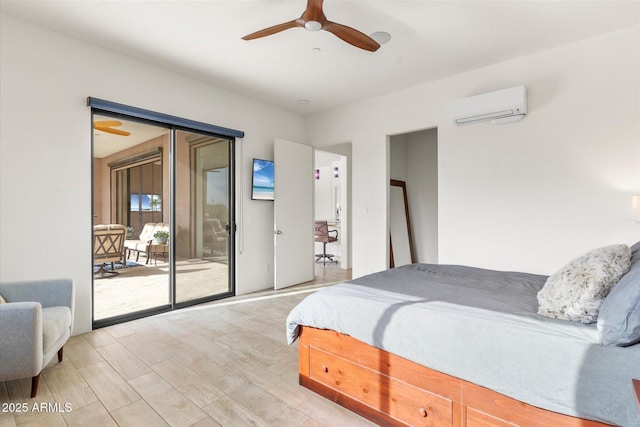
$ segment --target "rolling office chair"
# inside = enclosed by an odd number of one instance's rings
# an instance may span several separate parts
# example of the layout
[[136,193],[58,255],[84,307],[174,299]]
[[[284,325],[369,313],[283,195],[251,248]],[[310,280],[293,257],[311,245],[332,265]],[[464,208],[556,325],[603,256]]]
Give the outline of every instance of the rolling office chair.
[[[335,255],[326,253],[326,249],[327,243],[335,242],[338,241],[338,230],[329,230],[327,221],[315,221],[315,241],[323,243],[323,253],[314,255],[316,258],[316,262],[323,261],[323,264],[326,264],[327,259],[331,262],[339,262],[333,259]],[[331,235],[331,233],[335,233],[335,236]]]

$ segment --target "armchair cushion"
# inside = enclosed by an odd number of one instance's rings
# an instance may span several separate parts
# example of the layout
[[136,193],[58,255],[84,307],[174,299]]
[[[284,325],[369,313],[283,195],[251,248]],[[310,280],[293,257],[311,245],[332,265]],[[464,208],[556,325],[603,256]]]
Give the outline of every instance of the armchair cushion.
[[148,223],[144,225],[143,229],[140,234],[138,240],[144,242],[148,242],[154,239],[154,234],[158,231],[169,231],[169,223]]
[[53,353],[57,352],[62,345],[70,336],[71,318],[71,312],[69,307],[60,306],[56,307],[51,307],[42,309],[42,321],[43,351],[44,354],[50,353],[53,358]]
[[163,223],[146,223],[140,233],[138,239],[127,239],[125,242],[125,247],[132,250],[145,251],[147,246],[153,238],[154,232],[162,230],[169,231],[169,224]]

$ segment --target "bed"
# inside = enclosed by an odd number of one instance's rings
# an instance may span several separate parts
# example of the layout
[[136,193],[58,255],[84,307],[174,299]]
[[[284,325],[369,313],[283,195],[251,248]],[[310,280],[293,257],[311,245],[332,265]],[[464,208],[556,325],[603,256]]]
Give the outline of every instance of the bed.
[[[382,425],[467,426],[608,426],[640,427],[640,417],[632,380],[640,378],[640,345],[604,345],[597,325],[550,318],[538,314],[538,294],[548,280],[547,276],[515,272],[505,272],[453,265],[410,264],[325,288],[308,296],[292,310],[287,319],[287,337],[289,344],[299,339],[299,378],[302,385]],[[631,270],[611,289],[640,291],[640,243],[632,246]],[[634,311],[631,320],[637,322],[640,311]],[[633,307],[639,310],[640,298]],[[628,302],[629,293],[622,296]]]

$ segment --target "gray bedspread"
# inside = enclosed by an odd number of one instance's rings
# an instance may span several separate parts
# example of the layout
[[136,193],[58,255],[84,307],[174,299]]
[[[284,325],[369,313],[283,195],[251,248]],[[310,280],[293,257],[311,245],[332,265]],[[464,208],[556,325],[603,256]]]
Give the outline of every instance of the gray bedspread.
[[544,284],[546,276],[514,272],[503,272],[460,266],[413,264],[377,273],[323,289],[310,295],[293,309],[287,319],[287,337],[289,344],[296,341],[299,325],[335,330],[430,368],[474,383],[532,405],[556,412],[628,427],[640,427],[640,413],[634,397],[631,378],[640,378],[640,344],[629,347],[612,347],[599,345],[596,326],[542,317],[537,314],[537,292]]

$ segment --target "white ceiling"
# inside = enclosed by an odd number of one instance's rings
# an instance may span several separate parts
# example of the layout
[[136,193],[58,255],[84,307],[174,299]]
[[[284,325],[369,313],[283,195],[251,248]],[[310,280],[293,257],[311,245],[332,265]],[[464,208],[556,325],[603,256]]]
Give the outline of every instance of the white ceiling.
[[[412,86],[640,23],[640,1],[623,1],[450,1],[325,0],[324,10],[329,20],[353,27],[366,34],[384,30],[392,35],[392,40],[373,53],[350,46],[326,31],[309,32],[297,27],[269,37],[248,41],[241,40],[242,36],[266,27],[295,19],[301,15],[306,5],[304,0],[202,1],[14,1],[0,0],[1,12],[198,79],[302,114],[312,114],[363,99]],[[298,99],[309,99],[309,104],[299,105]]]

